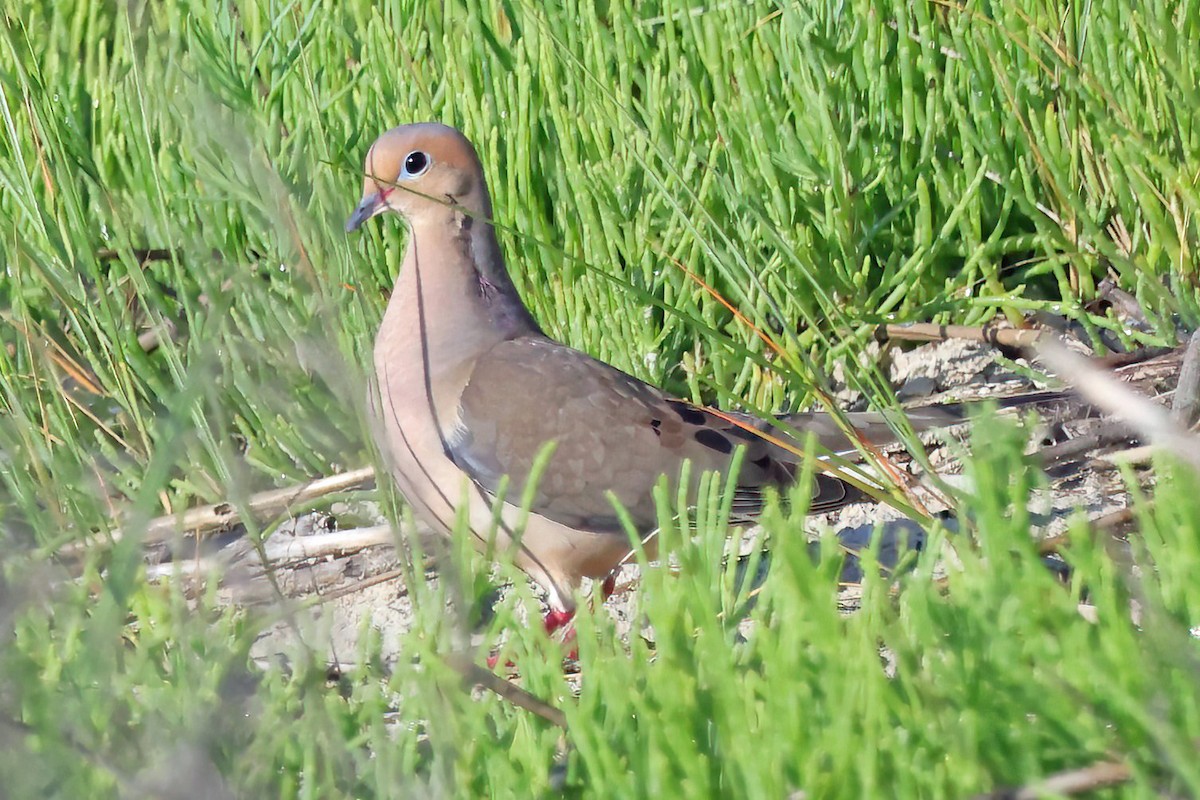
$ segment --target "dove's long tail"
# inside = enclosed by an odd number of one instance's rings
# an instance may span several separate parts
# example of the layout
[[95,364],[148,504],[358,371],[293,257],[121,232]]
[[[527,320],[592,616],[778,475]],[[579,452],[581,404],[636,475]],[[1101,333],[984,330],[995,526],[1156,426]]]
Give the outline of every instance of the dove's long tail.
[[[967,402],[934,404],[904,409],[903,414],[917,433],[963,424],[987,404],[1004,409],[1049,405],[1073,401],[1075,397],[1067,392],[1049,390],[1032,392],[1006,397]],[[777,436],[796,439],[794,431],[802,438],[812,431],[822,446],[836,453],[847,453],[856,449],[832,416],[824,411],[783,415],[778,417],[775,424],[754,420],[755,427]],[[845,418],[866,440],[876,445],[884,445],[894,442],[897,438],[887,419],[893,412],[846,412]]]

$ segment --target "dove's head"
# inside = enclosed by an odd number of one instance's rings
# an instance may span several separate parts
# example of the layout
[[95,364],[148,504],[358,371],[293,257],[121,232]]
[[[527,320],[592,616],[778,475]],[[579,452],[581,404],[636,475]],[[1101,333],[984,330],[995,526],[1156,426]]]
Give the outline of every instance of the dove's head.
[[459,130],[437,123],[422,123],[396,127],[384,133],[373,143],[365,158],[363,198],[345,224],[347,232],[355,230],[371,217],[388,210],[395,211],[413,223],[425,214],[445,212],[450,207],[458,206],[475,215],[490,217],[490,206],[479,159],[469,140]]

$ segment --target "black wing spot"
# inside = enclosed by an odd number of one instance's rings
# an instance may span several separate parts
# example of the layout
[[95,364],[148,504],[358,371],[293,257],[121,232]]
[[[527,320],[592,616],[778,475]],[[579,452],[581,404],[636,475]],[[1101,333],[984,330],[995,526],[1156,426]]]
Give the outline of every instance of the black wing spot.
[[751,463],[761,469],[766,470],[770,465],[772,461],[771,457],[768,455],[764,455],[759,458],[752,460]]
[[677,413],[683,422],[693,425],[704,425],[707,421],[707,417],[705,413],[698,409],[683,401],[674,400],[668,401],[668,405]]
[[694,436],[697,442],[713,450],[727,454],[732,452],[733,446],[729,439],[724,435],[717,431],[707,428],[697,430]]
[[661,438],[662,434],[660,429],[662,424],[662,420],[658,419],[651,419],[650,424],[656,436]]

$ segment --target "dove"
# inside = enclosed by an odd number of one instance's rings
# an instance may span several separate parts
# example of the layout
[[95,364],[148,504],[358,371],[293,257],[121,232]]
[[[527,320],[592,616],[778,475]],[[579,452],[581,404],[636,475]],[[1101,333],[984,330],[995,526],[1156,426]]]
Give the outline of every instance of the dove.
[[[510,278],[494,229],[491,202],[479,155],[461,131],[435,122],[396,126],[379,137],[366,154],[362,198],[345,225],[348,233],[385,211],[399,215],[408,225],[407,248],[374,343],[375,414],[381,449],[396,484],[418,517],[445,536],[466,530],[481,552],[511,552],[514,563],[547,591],[550,609],[544,622],[548,631],[566,624],[575,612],[575,593],[584,578],[605,579],[631,554],[631,541],[613,500],[617,500],[638,532],[648,536],[658,525],[652,491],[663,475],[676,487],[685,459],[695,477],[705,471],[728,472],[736,448],[745,447],[733,508],[740,518],[753,518],[769,488],[785,490],[796,480],[799,442],[788,448],[761,435],[771,423],[700,406],[674,397],[585,353],[549,338],[528,311]],[[859,489],[829,474],[814,475],[810,513],[829,511],[861,499]],[[788,416],[784,421],[836,451],[848,448],[848,439],[830,415],[810,414]],[[961,423],[964,414],[954,406],[934,406],[912,414],[917,429]],[[848,420],[871,442],[894,439],[881,414],[851,413]],[[521,503],[532,481],[532,501],[524,512]]]

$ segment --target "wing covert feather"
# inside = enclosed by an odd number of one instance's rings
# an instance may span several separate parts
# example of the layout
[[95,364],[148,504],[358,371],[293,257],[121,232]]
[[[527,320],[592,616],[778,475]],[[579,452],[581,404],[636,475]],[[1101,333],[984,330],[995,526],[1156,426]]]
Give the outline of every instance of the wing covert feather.
[[446,437],[449,456],[483,488],[495,494],[504,475],[509,475],[508,501],[519,503],[533,465],[546,442],[555,441],[556,447],[538,483],[532,511],[581,530],[621,530],[607,491],[612,490],[640,529],[649,530],[657,525],[652,490],[661,474],[675,482],[684,459],[691,459],[693,473],[727,468],[738,443],[750,448],[739,476],[738,508],[751,515],[761,506],[761,487],[791,483],[795,468],[782,457],[789,454],[703,408],[669,398],[657,389],[583,353],[542,337],[527,336],[500,343],[477,361],[462,395],[458,424]]

